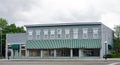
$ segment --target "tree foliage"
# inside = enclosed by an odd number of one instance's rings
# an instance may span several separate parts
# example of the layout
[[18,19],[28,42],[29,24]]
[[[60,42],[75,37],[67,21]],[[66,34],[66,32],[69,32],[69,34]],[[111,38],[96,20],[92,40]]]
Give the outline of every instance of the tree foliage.
[[6,32],[4,33],[24,33],[25,31],[23,26],[19,27],[18,28],[15,24],[11,24],[7,26],[4,31]]
[[6,27],[8,24],[7,20],[2,18],[0,18],[0,28],[2,28],[2,29]]
[[119,38],[120,40],[120,25],[118,25],[114,27],[115,33],[115,38]]
[[116,53],[120,53],[120,25],[118,25],[114,27],[115,32],[114,35],[114,50]]

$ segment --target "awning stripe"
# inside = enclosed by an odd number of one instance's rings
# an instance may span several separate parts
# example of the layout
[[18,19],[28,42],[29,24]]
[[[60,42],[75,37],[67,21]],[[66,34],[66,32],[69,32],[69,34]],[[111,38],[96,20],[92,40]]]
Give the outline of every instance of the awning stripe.
[[67,39],[65,40],[61,40],[57,39],[59,40],[28,40],[26,43],[26,48],[29,49],[47,49],[60,48],[101,48],[101,40],[99,39],[83,39],[79,40],[75,39],[71,40]]

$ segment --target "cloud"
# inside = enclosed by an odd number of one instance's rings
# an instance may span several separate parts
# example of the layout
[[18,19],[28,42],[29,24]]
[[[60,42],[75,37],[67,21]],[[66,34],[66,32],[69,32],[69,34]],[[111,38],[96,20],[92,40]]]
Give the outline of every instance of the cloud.
[[0,0],[0,17],[6,18],[10,23],[15,23],[20,20],[24,18],[21,16],[18,15],[22,13],[30,10],[32,5],[30,4],[32,4],[32,0],[26,1],[28,0]]
[[18,25],[34,24],[49,23],[53,23],[76,22],[86,22],[90,21],[94,22],[99,21],[103,22],[104,24],[112,28],[115,26],[113,25],[119,24],[120,18],[120,8],[119,0],[0,0],[0,17],[6,18],[9,22],[10,23],[16,23]]

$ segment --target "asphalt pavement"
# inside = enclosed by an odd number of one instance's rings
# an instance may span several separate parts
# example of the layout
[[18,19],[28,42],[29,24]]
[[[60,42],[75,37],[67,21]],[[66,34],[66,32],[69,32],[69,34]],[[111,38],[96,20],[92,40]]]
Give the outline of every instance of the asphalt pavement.
[[120,65],[120,59],[110,59],[106,60],[102,59],[11,59],[9,60],[5,59],[1,59],[0,61],[0,65]]

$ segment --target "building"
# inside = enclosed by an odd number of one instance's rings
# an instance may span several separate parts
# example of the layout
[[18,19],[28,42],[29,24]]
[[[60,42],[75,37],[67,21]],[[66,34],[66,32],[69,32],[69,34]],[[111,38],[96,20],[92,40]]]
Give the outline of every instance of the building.
[[27,32],[25,33],[7,34],[6,37],[6,58],[8,58],[8,53],[10,54],[10,58],[103,58],[104,55],[110,53],[111,53],[112,49],[111,48],[113,44],[113,31],[109,28],[100,22],[85,22],[83,23],[70,23],[52,24],[45,24],[29,25],[25,25]]

